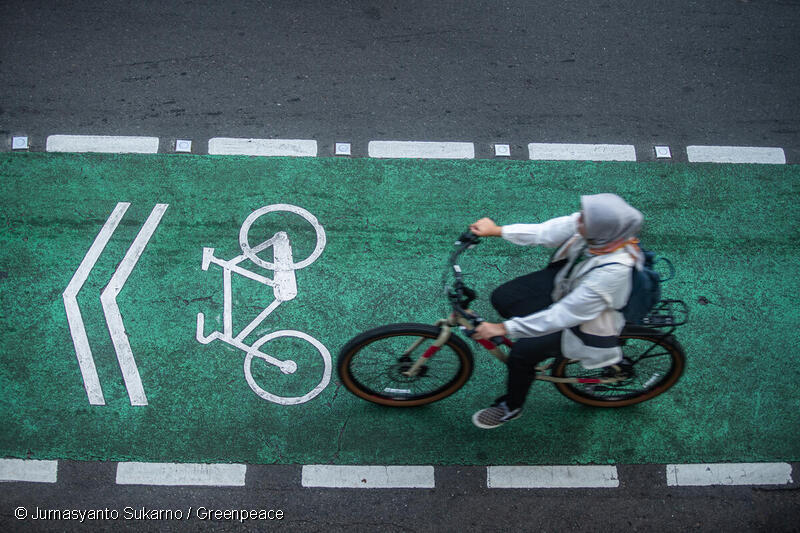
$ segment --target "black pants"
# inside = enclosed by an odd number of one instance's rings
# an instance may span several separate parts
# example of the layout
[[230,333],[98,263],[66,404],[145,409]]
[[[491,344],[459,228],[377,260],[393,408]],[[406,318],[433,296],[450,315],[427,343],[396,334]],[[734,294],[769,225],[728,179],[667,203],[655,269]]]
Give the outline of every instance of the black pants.
[[[520,317],[528,315],[549,307],[552,303],[551,295],[555,275],[565,262],[550,264],[546,269],[516,278],[498,287],[491,295],[491,303],[501,316],[505,318]],[[507,392],[503,398],[511,410],[522,407],[531,385],[535,379],[535,367],[542,361],[548,358],[560,355],[561,331],[544,336],[519,339],[512,347],[507,365],[508,369]]]

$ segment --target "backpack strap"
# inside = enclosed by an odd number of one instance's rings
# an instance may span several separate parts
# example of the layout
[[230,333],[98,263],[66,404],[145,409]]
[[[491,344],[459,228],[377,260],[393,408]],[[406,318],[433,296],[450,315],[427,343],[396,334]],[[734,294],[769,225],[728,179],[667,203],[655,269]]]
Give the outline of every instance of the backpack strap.
[[670,271],[669,277],[662,277],[659,273],[659,278],[662,283],[670,280],[674,278],[676,273],[675,269],[671,261],[664,257],[658,257],[654,260],[652,269],[654,270],[655,264],[662,262],[666,263]]
[[552,263],[558,255],[564,251],[576,241],[578,234],[574,234],[561,243],[551,255],[548,263]]
[[625,266],[630,266],[633,268],[635,267],[630,265],[625,265],[624,263],[618,262],[607,262],[609,263],[604,263],[600,265],[597,265],[589,269],[581,275],[583,276],[587,275],[590,272],[598,268],[601,268],[610,265],[617,264]]

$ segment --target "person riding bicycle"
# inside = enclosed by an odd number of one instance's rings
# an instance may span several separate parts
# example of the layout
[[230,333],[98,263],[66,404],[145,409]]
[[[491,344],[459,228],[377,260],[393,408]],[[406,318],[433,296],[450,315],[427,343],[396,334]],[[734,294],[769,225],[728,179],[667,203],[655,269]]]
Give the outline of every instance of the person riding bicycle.
[[495,428],[519,416],[536,372],[537,363],[557,355],[578,360],[588,370],[618,363],[623,357],[617,339],[626,322],[620,310],[625,306],[630,295],[632,281],[631,268],[642,269],[644,258],[636,238],[641,228],[644,215],[615,194],[581,195],[581,211],[537,224],[515,224],[499,226],[490,218],[482,218],[469,227],[479,237],[497,236],[517,245],[541,245],[557,249],[547,268],[512,280],[498,287],[491,295],[492,305],[505,320],[501,323],[484,322],[478,325],[473,338],[484,339],[505,335],[516,339],[509,356],[506,394],[497,399],[491,406],[473,414],[473,424],[484,429]]

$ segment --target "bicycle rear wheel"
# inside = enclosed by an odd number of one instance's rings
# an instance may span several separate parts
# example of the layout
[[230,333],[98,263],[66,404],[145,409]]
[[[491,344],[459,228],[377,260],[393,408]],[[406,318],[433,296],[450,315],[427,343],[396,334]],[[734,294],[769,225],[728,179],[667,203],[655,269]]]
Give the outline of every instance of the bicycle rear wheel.
[[426,324],[404,323],[384,326],[367,331],[349,341],[339,353],[337,368],[341,383],[356,396],[377,404],[396,407],[410,407],[428,404],[442,399],[454,393],[464,385],[471,375],[474,366],[471,350],[461,338],[452,335],[442,347],[423,365],[416,376],[403,375],[437,338],[441,331],[439,327]]
[[565,359],[558,360],[550,372],[553,377],[566,378],[595,379],[622,378],[617,383],[554,383],[559,392],[575,402],[597,407],[622,407],[644,402],[661,394],[673,386],[681,376],[685,367],[685,352],[675,338],[670,335],[665,337],[649,328],[634,327],[625,329],[619,337],[624,359],[616,365],[597,369],[587,370],[577,361]]

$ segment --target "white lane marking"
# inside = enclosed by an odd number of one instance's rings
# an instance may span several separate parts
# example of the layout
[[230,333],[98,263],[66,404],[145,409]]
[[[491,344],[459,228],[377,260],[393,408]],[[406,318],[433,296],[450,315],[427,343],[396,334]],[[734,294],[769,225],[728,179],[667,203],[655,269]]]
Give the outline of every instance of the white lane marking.
[[723,463],[719,464],[678,464],[666,465],[667,486],[703,486],[726,485],[779,485],[792,483],[792,466],[787,463]]
[[340,465],[304,465],[302,471],[302,487],[352,488],[435,488],[434,466],[393,466],[359,465],[348,466]]
[[541,143],[530,143],[528,147],[530,160],[572,160],[595,161],[636,161],[636,154],[634,145],[592,144]]
[[211,138],[208,143],[208,153],[212,155],[278,156],[311,157],[318,156],[317,140],[264,139],[224,138]]
[[34,460],[12,459],[0,459],[0,481],[18,481],[31,482],[54,483],[57,481],[57,461],[53,460]]
[[487,488],[619,488],[619,481],[616,466],[590,466],[489,466],[487,473]]
[[180,486],[245,486],[246,465],[238,464],[195,464],[125,462],[117,465],[116,483],[124,485],[157,485]]
[[409,158],[432,159],[475,159],[474,143],[466,142],[428,142],[406,141],[370,141],[368,145],[368,156],[375,158]]
[[776,164],[786,164],[785,154],[782,148],[766,147],[746,147],[724,146],[687,146],[687,153],[689,162],[739,163]]
[[[263,399],[284,405],[294,405],[308,401],[316,396],[329,384],[332,367],[330,354],[324,345],[306,333],[293,330],[281,330],[262,336],[249,347],[244,341],[281,303],[293,300],[298,295],[295,270],[306,267],[318,258],[326,245],[326,233],[314,215],[302,208],[288,204],[275,204],[260,208],[250,214],[240,228],[239,241],[243,254],[229,260],[221,260],[214,256],[214,248],[203,247],[202,270],[207,271],[212,263],[223,268],[223,331],[214,331],[208,335],[204,333],[205,315],[198,312],[196,336],[198,342],[208,344],[218,339],[246,352],[244,364],[245,379],[253,391]],[[309,342],[319,353],[323,361],[322,380],[310,392],[302,396],[284,397],[270,393],[257,384],[251,371],[254,356],[279,368],[283,374],[292,374],[298,369],[297,363],[291,359],[281,360],[274,356],[260,351],[261,346],[273,339],[281,337],[292,337]],[[289,212],[297,214],[311,224],[315,231],[317,241],[315,250],[305,259],[295,263],[289,236],[285,231],[277,231],[273,236],[257,245],[251,246],[249,233],[254,221],[270,212]],[[232,314],[233,307],[232,280],[233,272],[272,287],[275,299],[234,337]],[[262,276],[238,265],[246,259],[266,270],[275,271],[272,279]],[[271,247],[273,252],[273,261],[269,262],[257,255]]]
[[46,152],[87,152],[110,153],[158,153],[159,139],[155,137],[113,136],[69,135],[52,135],[47,138],[46,145]]
[[121,314],[116,299],[123,287],[157,227],[169,204],[157,204],[146,221],[107,285],[100,298],[109,330],[129,397],[132,405],[148,405],[141,380],[125,330]]
[[68,322],[76,353],[88,398],[91,405],[105,405],[102,389],[99,380],[80,310],[77,303],[77,295],[114,232],[130,204],[125,202],[120,202],[116,206],[89,249],[65,290],[63,296]]

